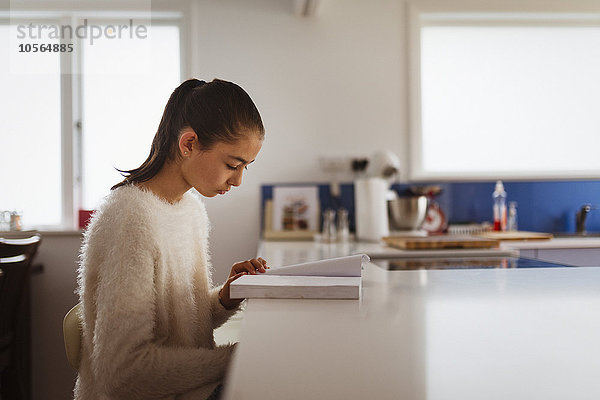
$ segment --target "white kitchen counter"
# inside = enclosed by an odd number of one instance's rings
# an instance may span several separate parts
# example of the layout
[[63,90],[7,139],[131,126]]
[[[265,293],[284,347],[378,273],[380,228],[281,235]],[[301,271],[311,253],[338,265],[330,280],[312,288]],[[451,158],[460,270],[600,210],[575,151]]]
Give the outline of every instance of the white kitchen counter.
[[[425,399],[432,400],[451,399],[600,399],[600,348],[597,344],[600,332],[600,268],[555,268],[523,269],[387,271],[369,262],[364,269],[360,300],[249,300],[243,321],[241,335],[226,387],[225,399]],[[287,263],[303,261],[287,259]]]

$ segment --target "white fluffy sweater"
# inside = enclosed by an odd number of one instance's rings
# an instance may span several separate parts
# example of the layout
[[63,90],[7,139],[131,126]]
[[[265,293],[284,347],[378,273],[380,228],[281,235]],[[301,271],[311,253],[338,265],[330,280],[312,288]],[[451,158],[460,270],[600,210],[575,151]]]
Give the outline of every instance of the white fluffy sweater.
[[205,399],[223,379],[233,350],[233,346],[215,346],[213,331],[238,310],[226,310],[218,300],[218,288],[212,288],[207,245],[209,224],[204,205],[198,197],[188,191],[176,205],[165,202],[151,192],[130,185],[113,190],[93,218],[85,234],[80,256],[79,293],[82,304],[83,336],[81,363],[75,389],[75,400],[140,399]]

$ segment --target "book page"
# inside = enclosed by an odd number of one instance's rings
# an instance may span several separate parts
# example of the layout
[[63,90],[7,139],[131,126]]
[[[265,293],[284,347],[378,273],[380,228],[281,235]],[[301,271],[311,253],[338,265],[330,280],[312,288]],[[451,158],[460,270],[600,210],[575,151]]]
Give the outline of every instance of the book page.
[[303,276],[321,276],[344,277],[350,276],[361,277],[362,264],[371,260],[366,254],[358,254],[355,255],[328,259],[304,263],[278,267],[273,267],[269,269],[263,274],[274,275]]

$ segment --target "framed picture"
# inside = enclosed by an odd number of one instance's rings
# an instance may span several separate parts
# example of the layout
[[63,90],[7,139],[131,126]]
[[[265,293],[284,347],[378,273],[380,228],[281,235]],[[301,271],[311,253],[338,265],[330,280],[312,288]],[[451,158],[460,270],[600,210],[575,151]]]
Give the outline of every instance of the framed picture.
[[272,227],[273,231],[298,231],[317,232],[319,229],[319,211],[318,188],[315,186],[303,186],[289,187],[275,187],[273,190],[273,222]]

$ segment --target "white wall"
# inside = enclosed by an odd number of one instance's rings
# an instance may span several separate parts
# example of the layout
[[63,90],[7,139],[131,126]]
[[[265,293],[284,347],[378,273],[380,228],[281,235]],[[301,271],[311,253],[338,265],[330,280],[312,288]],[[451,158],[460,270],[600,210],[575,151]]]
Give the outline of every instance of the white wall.
[[32,400],[58,399],[71,399],[76,375],[74,371],[68,364],[64,349],[62,330],[62,320],[67,311],[77,303],[78,299],[74,292],[76,285],[76,265],[80,244],[83,237],[79,234],[44,235],[34,263],[43,263],[44,271],[40,274],[33,275],[31,279],[32,379]]
[[[405,3],[397,0],[356,1],[340,0],[322,0],[316,15],[309,17],[295,16],[291,2],[272,0],[240,0],[210,1],[193,2],[191,17],[193,24],[193,76],[208,80],[218,77],[236,82],[247,90],[261,111],[266,130],[264,146],[255,164],[247,171],[243,185],[224,196],[206,201],[213,228],[211,243],[216,282],[224,280],[233,261],[255,257],[259,235],[259,209],[260,185],[266,183],[297,182],[327,182],[330,177],[318,169],[317,158],[324,155],[369,155],[380,149],[389,149],[400,154],[405,147],[407,102],[405,54]],[[349,182],[351,174],[341,177]]]

